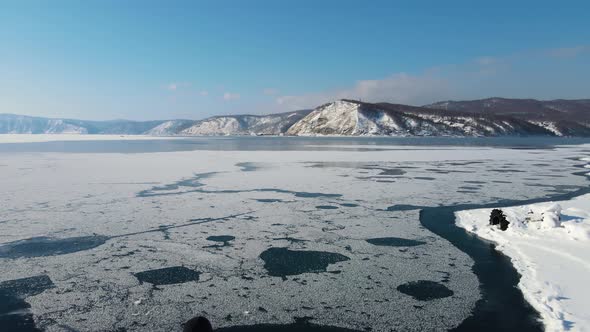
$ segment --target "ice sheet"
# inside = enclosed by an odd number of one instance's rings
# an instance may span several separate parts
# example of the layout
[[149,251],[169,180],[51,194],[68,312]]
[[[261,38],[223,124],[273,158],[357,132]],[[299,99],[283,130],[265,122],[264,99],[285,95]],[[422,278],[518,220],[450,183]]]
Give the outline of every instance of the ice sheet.
[[[103,245],[74,252],[40,257],[0,257],[0,282],[39,275],[48,275],[56,287],[27,298],[38,326],[54,331],[81,329],[175,330],[185,320],[204,313],[218,326],[264,323],[292,323],[295,317],[313,317],[313,323],[357,329],[389,330],[393,325],[402,330],[438,330],[452,328],[469,316],[479,296],[478,281],[471,270],[472,262],[468,256],[419,225],[417,209],[387,209],[393,206],[431,206],[545,196],[552,192],[574,190],[585,181],[573,174],[577,162],[567,158],[578,153],[576,149],[540,150],[519,150],[484,148],[438,150],[356,151],[203,151],[133,154],[105,154],[29,153],[3,155],[0,164],[1,199],[0,222],[0,244],[7,244],[41,236],[60,239],[94,236],[109,237]],[[260,254],[271,248],[331,253],[340,258],[310,272],[281,276],[270,275]],[[200,273],[197,281],[157,285],[138,281],[136,273],[181,267]],[[367,239],[388,237],[419,241],[420,245],[401,247],[370,244]],[[404,294],[402,285],[431,287],[444,297],[423,297]],[[233,236],[226,246],[206,239],[210,236]],[[317,206],[335,206],[326,210]]]

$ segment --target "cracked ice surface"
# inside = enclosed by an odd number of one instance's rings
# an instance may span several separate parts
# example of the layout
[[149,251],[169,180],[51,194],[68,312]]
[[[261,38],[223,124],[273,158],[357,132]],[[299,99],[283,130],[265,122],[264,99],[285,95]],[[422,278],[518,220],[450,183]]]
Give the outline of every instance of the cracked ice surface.
[[[37,325],[49,331],[86,330],[133,330],[178,331],[181,323],[198,314],[206,314],[217,327],[261,323],[291,323],[295,317],[313,317],[313,323],[357,329],[389,330],[393,326],[401,330],[443,330],[456,326],[468,317],[479,297],[478,280],[471,270],[471,258],[421,226],[418,219],[419,207],[468,203],[486,203],[506,199],[522,199],[575,190],[586,180],[571,174],[577,171],[575,157],[585,146],[547,150],[516,150],[493,148],[457,148],[354,152],[332,151],[202,151],[132,154],[15,153],[2,155],[0,201],[0,282],[47,274],[55,286],[27,298]],[[296,253],[285,260],[297,265],[302,251],[324,254],[312,266],[290,269],[283,276],[268,272],[264,252]],[[439,296],[410,296],[397,290],[424,284],[443,295]],[[52,255],[29,254],[40,251],[21,246],[32,238],[53,249]],[[61,250],[60,244],[70,245],[73,238],[84,239],[92,244],[76,242],[80,250]],[[374,245],[368,239],[395,238],[395,245]],[[137,275],[150,275],[149,281],[163,275],[168,281],[139,282]],[[174,271],[180,271],[187,277],[169,278]],[[94,236],[105,242],[89,241]],[[14,251],[29,253],[9,256]],[[288,251],[268,250],[287,247]]]

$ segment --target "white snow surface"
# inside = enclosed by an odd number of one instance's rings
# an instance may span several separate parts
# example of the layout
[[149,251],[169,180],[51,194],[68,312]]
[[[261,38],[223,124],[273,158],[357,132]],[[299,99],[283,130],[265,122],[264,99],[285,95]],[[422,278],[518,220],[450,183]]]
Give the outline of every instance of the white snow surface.
[[522,276],[519,285],[526,299],[541,315],[547,331],[590,331],[590,288],[587,283],[590,278],[590,193],[567,201],[543,203],[512,207],[502,209],[510,223],[507,231],[502,231],[495,226],[489,226],[489,216],[492,209],[481,209],[456,212],[457,225],[480,237],[498,243],[496,248],[510,257],[515,267]]

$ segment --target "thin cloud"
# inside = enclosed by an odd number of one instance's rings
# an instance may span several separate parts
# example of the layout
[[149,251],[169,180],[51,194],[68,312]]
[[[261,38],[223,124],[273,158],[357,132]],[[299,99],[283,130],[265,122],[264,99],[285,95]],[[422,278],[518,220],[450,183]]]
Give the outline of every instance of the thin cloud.
[[279,93],[278,89],[272,88],[266,88],[264,89],[263,90],[263,94],[266,95],[270,96],[275,95]]
[[223,95],[223,99],[227,101],[240,99],[240,94],[236,93],[226,92]]
[[203,91],[199,91],[199,95],[204,96],[208,96],[209,94],[209,92],[205,90],[201,90]]
[[188,82],[171,82],[165,86],[165,90],[166,89],[170,91],[177,91],[181,89],[190,87],[192,85]]
[[[563,86],[556,84],[555,76],[574,81],[575,74],[560,64],[555,58],[572,58],[590,51],[590,46],[576,46],[549,50],[532,50],[501,56],[486,55],[474,58],[461,64],[442,65],[430,68],[418,75],[399,73],[381,79],[361,80],[349,87],[345,88],[299,95],[280,95],[275,100],[277,107],[282,110],[312,108],[325,103],[340,99],[355,99],[370,102],[387,102],[414,105],[419,106],[442,100],[483,98],[498,95],[510,97],[535,98],[558,98],[563,95],[583,97],[578,90],[574,91],[570,86],[565,93]],[[531,59],[536,59],[535,65],[540,68],[532,69],[528,65]]]
[[560,58],[573,58],[578,56],[586,52],[590,51],[590,46],[584,45],[579,45],[579,46],[550,49],[546,53],[549,57]]
[[448,82],[443,79],[434,76],[426,75],[411,75],[404,73],[399,73],[383,79],[369,80],[363,80],[359,81],[352,87],[339,90],[293,96],[281,96],[276,99],[277,104],[288,109],[298,109],[311,108],[330,101],[341,99],[353,99],[371,102],[388,102],[415,105],[420,105],[437,101],[448,96],[449,92]]
[[492,65],[498,62],[498,60],[496,57],[490,56],[483,56],[475,59],[475,62],[479,65],[483,66],[487,66]]

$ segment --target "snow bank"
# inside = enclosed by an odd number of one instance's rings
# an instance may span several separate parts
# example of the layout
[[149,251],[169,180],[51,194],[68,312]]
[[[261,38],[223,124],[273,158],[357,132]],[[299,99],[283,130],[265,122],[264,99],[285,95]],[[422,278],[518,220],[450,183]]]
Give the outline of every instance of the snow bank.
[[590,331],[590,288],[588,284],[590,277],[590,193],[568,201],[554,202],[512,207],[502,209],[510,224],[506,231],[502,231],[496,226],[488,226],[491,209],[482,209],[456,212],[457,225],[483,238],[496,242],[498,249],[510,257],[515,267],[522,276],[519,286],[528,302],[539,311],[548,331]]
[[38,142],[61,141],[87,141],[110,140],[142,140],[146,139],[150,140],[159,139],[179,139],[175,137],[160,137],[141,135],[109,135],[65,134],[0,134],[0,143],[29,143]]

